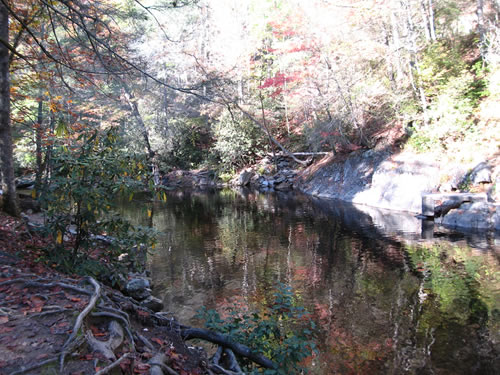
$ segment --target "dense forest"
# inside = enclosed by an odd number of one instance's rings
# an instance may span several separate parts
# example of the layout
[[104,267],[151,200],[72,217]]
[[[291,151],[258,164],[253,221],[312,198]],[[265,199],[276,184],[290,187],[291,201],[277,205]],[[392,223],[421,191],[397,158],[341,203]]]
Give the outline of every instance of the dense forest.
[[[229,0],[205,1],[6,1],[2,1],[1,62],[2,74],[1,131],[3,202],[4,210],[16,215],[19,209],[15,196],[14,178],[30,171],[36,175],[37,191],[55,175],[56,164],[84,157],[110,159],[108,152],[123,162],[120,168],[142,165],[159,173],[173,169],[216,168],[219,173],[235,171],[273,150],[347,152],[361,148],[373,148],[377,135],[394,128],[408,136],[404,146],[419,152],[432,151],[443,154],[485,147],[484,141],[493,138],[499,127],[494,107],[498,100],[498,20],[500,5],[497,1],[390,1],[312,2],[256,0],[242,2]],[[125,167],[123,160],[135,160]]]

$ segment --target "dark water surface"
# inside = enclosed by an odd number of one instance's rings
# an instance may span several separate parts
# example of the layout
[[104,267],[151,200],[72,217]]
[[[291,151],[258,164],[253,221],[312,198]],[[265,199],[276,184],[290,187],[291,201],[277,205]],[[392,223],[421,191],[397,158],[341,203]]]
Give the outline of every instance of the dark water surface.
[[155,294],[164,300],[166,308],[186,324],[200,324],[193,317],[202,305],[212,308],[226,306],[233,301],[244,304],[258,304],[277,281],[290,285],[313,315],[321,330],[319,344],[321,353],[311,366],[312,374],[500,374],[500,248],[494,239],[446,233],[436,233],[411,216],[333,202],[316,200],[293,194],[264,194],[244,192],[224,191],[211,193],[179,192],[169,194],[166,203],[138,204],[132,209],[138,222],[147,223],[147,209],[153,209],[152,223],[162,234],[155,252],[149,260],[155,286]]

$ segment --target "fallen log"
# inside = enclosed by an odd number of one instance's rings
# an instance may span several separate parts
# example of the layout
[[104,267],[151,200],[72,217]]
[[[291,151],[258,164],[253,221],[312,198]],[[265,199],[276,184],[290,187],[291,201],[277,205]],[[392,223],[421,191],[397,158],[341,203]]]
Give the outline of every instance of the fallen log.
[[[287,154],[283,153],[276,153],[276,157],[288,157],[289,155],[298,156],[324,156],[329,155],[332,153],[330,152],[295,152]],[[272,153],[268,153],[267,155],[271,157],[274,157]]]

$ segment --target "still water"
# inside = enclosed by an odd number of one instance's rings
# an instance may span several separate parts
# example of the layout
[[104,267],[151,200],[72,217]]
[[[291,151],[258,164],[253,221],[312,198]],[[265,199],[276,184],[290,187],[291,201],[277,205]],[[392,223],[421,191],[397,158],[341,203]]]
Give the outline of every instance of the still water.
[[[500,248],[494,239],[462,235],[454,233],[431,233],[413,216],[386,212],[334,202],[316,200],[293,194],[264,194],[253,192],[222,191],[218,192],[171,192],[166,201],[134,206],[134,218],[144,224],[149,221],[161,234],[155,253],[149,259],[156,295],[164,300],[166,308],[186,324],[201,325],[194,317],[199,307],[220,308],[236,301],[241,304],[258,304],[277,281],[290,285],[313,316],[320,329],[320,354],[311,365],[312,374],[498,374],[500,367]],[[147,209],[154,211],[151,219],[147,218]]]

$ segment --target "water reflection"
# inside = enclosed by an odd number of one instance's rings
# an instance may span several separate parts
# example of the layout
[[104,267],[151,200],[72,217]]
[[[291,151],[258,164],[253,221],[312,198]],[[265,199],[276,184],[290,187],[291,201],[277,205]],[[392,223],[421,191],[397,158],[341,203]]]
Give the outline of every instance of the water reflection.
[[164,299],[167,309],[189,324],[200,306],[221,307],[236,299],[241,303],[260,304],[276,280],[291,285],[314,315],[322,330],[321,356],[316,360],[312,373],[319,374],[351,373],[408,374],[493,374],[500,365],[500,280],[498,250],[487,241],[488,246],[478,249],[467,246],[468,237],[460,235],[446,239],[421,240],[421,223],[410,216],[392,214],[384,220],[385,212],[367,212],[368,208],[357,208],[336,202],[330,203],[290,194],[271,195],[247,192],[224,191],[211,193],[181,192],[168,194],[167,203],[155,203],[153,223],[163,234],[156,252],[150,259],[156,294]]

